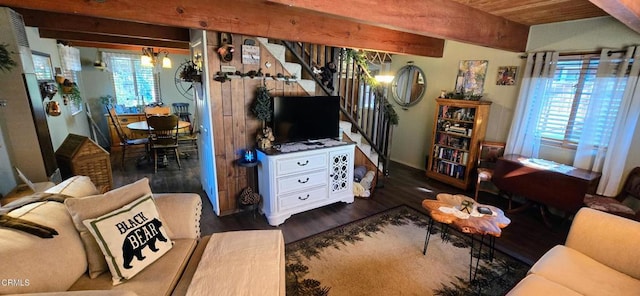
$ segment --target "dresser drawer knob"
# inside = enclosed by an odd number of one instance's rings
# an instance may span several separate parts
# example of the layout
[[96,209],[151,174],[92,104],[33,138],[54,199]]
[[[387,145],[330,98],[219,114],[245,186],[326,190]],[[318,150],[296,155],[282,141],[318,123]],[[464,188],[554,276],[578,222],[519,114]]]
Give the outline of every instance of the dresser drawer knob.
[[310,180],[309,179],[307,176],[306,180],[302,181],[303,180],[298,179],[298,182],[302,184],[306,183]]
[[304,163],[298,162],[296,163],[300,166],[306,166],[309,162],[307,159]]
[[304,196],[304,198],[299,196],[298,199],[301,200],[307,200],[310,196],[308,193],[305,198]]

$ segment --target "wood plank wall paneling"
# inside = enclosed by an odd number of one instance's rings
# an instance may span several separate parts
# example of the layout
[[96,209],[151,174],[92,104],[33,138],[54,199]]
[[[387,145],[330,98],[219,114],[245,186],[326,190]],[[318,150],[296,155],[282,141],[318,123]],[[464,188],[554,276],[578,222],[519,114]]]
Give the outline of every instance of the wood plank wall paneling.
[[[243,189],[250,185],[255,191],[257,187],[255,183],[256,178],[254,169],[237,166],[235,161],[240,158],[245,148],[256,148],[256,134],[262,126],[261,122],[254,117],[251,107],[255,99],[257,87],[261,85],[262,79],[236,78],[223,83],[212,81],[210,89],[213,131],[218,188],[218,196],[221,216],[238,212],[237,199]],[[243,65],[241,53],[244,40],[254,37],[233,34],[234,56],[231,62],[221,62],[217,50],[219,44],[217,32],[207,32],[207,50],[210,57],[208,64],[210,70],[208,79],[213,80],[222,65],[233,66],[238,71],[244,73],[261,68],[263,73],[268,73],[273,76],[279,73],[290,75],[278,61],[258,42],[261,48],[260,53],[261,59],[259,65]],[[296,82],[288,83],[267,78],[265,83],[272,96],[285,95],[308,95],[304,89]],[[269,69],[264,66],[267,61],[272,65]]]

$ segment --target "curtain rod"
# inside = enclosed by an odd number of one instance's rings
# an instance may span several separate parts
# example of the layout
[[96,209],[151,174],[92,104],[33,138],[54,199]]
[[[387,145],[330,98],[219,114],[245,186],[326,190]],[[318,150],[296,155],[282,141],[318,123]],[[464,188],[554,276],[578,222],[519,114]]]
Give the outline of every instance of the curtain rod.
[[[587,52],[565,52],[559,53],[559,56],[563,56],[580,55],[584,55],[599,54],[602,52],[598,51],[591,51]],[[608,56],[610,56],[614,53],[619,53],[626,52],[625,48],[620,50],[609,50],[607,53]],[[522,59],[526,59],[528,56],[528,54],[527,54],[519,56]]]

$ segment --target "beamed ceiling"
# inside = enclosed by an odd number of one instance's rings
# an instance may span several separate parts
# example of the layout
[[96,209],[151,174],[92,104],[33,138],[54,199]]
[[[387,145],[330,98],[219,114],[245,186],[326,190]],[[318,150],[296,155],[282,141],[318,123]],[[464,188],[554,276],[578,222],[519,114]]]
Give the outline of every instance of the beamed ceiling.
[[139,49],[142,45],[169,49],[174,52],[188,52],[189,28],[225,32],[328,45],[434,57],[441,57],[445,39],[516,52],[525,51],[530,26],[535,25],[610,15],[640,34],[640,1],[634,0],[379,0],[169,0],[158,1],[130,0],[58,0],[54,1],[36,0],[0,0],[0,5],[10,7],[22,14],[26,25],[39,28],[42,37],[63,40],[77,46],[109,48]]

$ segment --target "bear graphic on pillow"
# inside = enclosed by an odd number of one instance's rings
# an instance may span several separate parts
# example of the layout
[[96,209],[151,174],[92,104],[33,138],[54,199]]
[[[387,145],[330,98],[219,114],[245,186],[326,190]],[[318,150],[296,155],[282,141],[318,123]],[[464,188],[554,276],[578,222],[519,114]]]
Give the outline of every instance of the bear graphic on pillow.
[[159,250],[155,245],[157,240],[164,242],[168,240],[160,231],[160,227],[162,227],[162,223],[157,219],[155,218],[141,226],[130,231],[125,237],[122,248],[124,260],[123,267],[126,269],[132,269],[131,263],[134,257],[141,261],[145,259],[146,257],[142,255],[142,250],[148,246],[151,251],[156,252]]

